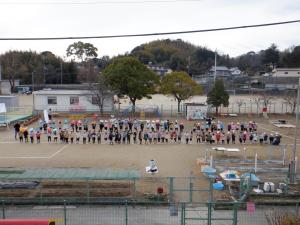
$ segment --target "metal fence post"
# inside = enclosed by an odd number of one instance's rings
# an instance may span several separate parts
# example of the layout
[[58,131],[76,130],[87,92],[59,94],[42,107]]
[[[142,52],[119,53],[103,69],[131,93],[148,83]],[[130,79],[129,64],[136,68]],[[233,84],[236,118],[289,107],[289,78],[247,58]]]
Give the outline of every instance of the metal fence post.
[[2,200],[2,219],[3,219],[7,218],[5,216],[5,202],[6,201]]
[[189,202],[192,203],[193,191],[193,184],[190,178],[189,189]]
[[210,202],[213,201],[213,180],[211,177],[210,181],[209,194],[209,200]]
[[67,211],[66,204],[66,200],[64,200],[64,225],[67,225]]
[[171,204],[173,201],[173,191],[174,177],[169,177],[169,197]]
[[233,225],[237,225],[238,224],[237,221],[238,214],[237,213],[237,203],[233,203]]
[[87,202],[89,205],[90,201],[90,186],[89,179],[87,179],[86,182],[87,182],[86,185],[86,192]]
[[125,225],[128,225],[128,202],[129,201],[125,200]]
[[181,206],[181,225],[185,225],[185,203],[182,203]]
[[172,104],[171,107],[171,118],[173,116],[172,109]]
[[208,202],[208,212],[207,221],[207,225],[211,225],[211,213],[212,215],[211,209],[212,205],[211,202]]

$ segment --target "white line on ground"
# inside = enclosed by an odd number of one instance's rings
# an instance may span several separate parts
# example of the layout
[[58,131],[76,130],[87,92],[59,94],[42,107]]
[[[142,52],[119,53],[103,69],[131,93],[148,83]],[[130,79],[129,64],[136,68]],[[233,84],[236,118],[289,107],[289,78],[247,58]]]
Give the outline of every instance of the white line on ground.
[[70,145],[64,145],[63,147],[58,150],[58,151],[54,153],[50,156],[47,158],[50,159],[54,157],[58,154],[62,152],[63,150],[69,146]]
[[58,154],[62,152],[64,149],[68,147],[68,145],[64,145],[64,146],[54,153],[52,155],[48,156],[15,156],[17,157],[9,156],[4,156],[0,157],[0,159],[50,159],[54,157]]
[[[260,127],[265,130],[275,133],[278,132],[279,134],[279,131],[269,129],[259,124],[258,123],[259,127]],[[296,139],[294,137],[285,135],[280,133],[281,136],[286,137],[293,140]],[[297,141],[300,141],[300,139],[297,139]]]

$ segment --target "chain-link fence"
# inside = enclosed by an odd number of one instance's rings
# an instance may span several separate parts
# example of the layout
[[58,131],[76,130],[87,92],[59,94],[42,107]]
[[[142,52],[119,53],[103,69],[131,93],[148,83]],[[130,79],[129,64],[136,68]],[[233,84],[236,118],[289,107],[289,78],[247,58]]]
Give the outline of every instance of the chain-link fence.
[[50,219],[55,221],[59,225],[119,225],[202,225],[270,225],[267,220],[268,215],[272,217],[276,213],[283,214],[288,213],[293,216],[299,216],[298,208],[299,203],[287,206],[265,205],[255,205],[252,211],[247,210],[246,203],[227,203],[229,202],[195,203],[191,204],[185,203],[177,203],[177,205],[156,203],[157,204],[127,202],[127,201],[109,204],[108,203],[95,205],[83,205],[69,204],[68,201],[64,201],[60,204],[54,205],[16,205],[10,202],[6,202],[2,201],[1,212],[2,219],[15,219],[19,218],[26,219]]

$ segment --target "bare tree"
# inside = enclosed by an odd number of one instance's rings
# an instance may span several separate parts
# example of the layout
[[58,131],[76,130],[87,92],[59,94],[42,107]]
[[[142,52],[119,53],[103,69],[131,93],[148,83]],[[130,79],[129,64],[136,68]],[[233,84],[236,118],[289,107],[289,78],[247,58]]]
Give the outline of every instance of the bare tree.
[[268,107],[268,105],[270,105],[275,98],[274,96],[268,95],[264,92],[259,98],[261,102],[262,102],[264,107]]
[[105,100],[111,97],[112,97],[112,93],[107,81],[103,75],[104,74],[99,73],[96,79],[97,79],[97,83],[91,83],[90,86],[90,90],[92,93],[91,99],[90,100],[93,104],[97,104],[99,108],[100,114],[103,115],[103,111],[104,105]]
[[255,100],[254,101],[257,107],[257,113],[259,109],[260,104],[261,106],[262,104],[264,108],[267,108],[272,102],[275,98],[274,96],[268,95],[265,93],[262,94],[258,97],[253,99]]
[[238,106],[239,114],[240,114],[241,109],[242,105],[247,104],[243,101],[245,100],[240,99],[239,98],[236,102]]
[[283,98],[285,102],[285,103],[289,105],[291,109],[291,111],[294,115],[296,109],[297,101],[297,92],[294,90],[288,90],[286,91],[285,92]]

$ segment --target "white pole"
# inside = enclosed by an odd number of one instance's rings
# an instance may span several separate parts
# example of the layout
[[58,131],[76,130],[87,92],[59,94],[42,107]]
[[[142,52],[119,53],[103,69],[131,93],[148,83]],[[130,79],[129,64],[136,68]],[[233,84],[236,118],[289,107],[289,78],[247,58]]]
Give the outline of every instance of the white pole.
[[292,177],[291,183],[293,183],[295,182],[296,174],[296,169],[297,165],[296,158],[297,142],[297,137],[298,121],[299,108],[300,94],[300,76],[299,78],[298,88],[297,91],[296,110],[295,115],[296,113],[295,127],[294,142],[293,155],[293,159],[295,168],[295,172]]
[[[295,160],[295,174],[296,176],[297,171],[298,157],[296,155]],[[296,178],[297,177],[295,177],[295,178]]]
[[255,155],[255,162],[254,169],[256,175],[257,172],[257,152]]
[[217,59],[217,52],[215,49],[215,60],[214,73],[214,84],[216,80],[216,73]]
[[211,154],[210,161],[210,167],[213,167],[213,156]]
[[244,163],[246,162],[246,157],[247,159],[246,154],[246,147],[243,148],[243,149]]
[[283,151],[283,158],[282,161],[284,167],[285,164],[286,150],[286,149],[284,146]]

